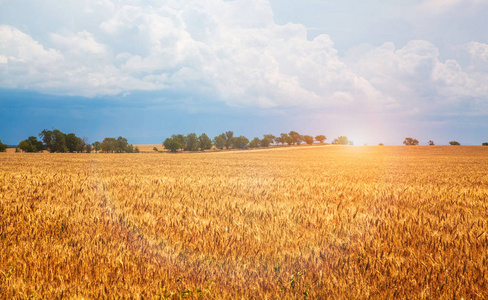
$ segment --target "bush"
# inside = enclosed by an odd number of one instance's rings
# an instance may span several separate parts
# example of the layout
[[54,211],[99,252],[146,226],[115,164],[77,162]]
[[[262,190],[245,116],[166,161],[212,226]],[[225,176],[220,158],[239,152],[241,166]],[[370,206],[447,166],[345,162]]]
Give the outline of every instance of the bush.
[[413,138],[407,137],[403,142],[404,145],[418,145],[419,143],[419,141],[418,140]]
[[19,143],[18,148],[19,148],[25,152],[39,152],[43,150],[44,150],[44,146],[42,142],[37,140],[37,137],[33,136],[30,136],[28,139],[24,140]]
[[164,141],[163,146],[163,147],[173,153],[176,153],[178,149],[182,148],[182,146],[180,142],[177,138],[168,138]]
[[460,143],[456,141],[450,141],[449,144],[452,145],[460,145]]
[[7,146],[7,145],[2,143],[0,139],[0,152],[6,152]]

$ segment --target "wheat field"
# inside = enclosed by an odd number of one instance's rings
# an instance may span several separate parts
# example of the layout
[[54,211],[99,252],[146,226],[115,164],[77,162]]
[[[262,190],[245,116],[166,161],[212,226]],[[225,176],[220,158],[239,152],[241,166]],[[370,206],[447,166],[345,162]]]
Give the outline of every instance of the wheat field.
[[488,293],[488,147],[420,146],[416,147],[398,146],[325,146],[286,148],[258,151],[164,154],[54,154],[0,153],[0,289],[2,298],[66,298],[87,299],[110,298],[158,299],[163,298],[242,299],[325,299],[401,298],[418,299],[444,298],[487,299]]

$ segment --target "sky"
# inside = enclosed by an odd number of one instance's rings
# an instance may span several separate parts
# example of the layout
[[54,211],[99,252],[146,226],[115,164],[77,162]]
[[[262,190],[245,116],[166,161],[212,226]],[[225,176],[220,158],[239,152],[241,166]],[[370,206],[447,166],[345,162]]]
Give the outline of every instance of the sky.
[[312,135],[325,134],[328,142],[344,134],[357,145],[401,144],[405,137],[413,137],[425,145],[431,140],[440,145],[455,140],[464,145],[479,145],[488,139],[488,0],[365,0],[361,1],[303,0],[170,0],[164,1],[120,0],[0,0],[0,141],[14,145],[32,135],[36,136],[44,129],[57,129],[86,138],[91,142],[108,137],[124,136],[133,144],[157,144],[173,134],[206,133],[212,137],[229,130],[249,138],[292,131]]

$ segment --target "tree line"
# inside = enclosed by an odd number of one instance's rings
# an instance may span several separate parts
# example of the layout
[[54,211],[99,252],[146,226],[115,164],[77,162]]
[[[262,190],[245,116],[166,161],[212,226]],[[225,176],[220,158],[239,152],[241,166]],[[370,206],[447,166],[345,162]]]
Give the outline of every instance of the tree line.
[[[282,133],[278,136],[270,134],[266,134],[261,138],[256,137],[250,140],[244,136],[234,136],[234,131],[227,131],[210,139],[207,134],[203,133],[198,137],[194,132],[186,135],[178,134],[174,134],[165,140],[162,144],[165,149],[174,153],[180,151],[202,151],[214,148],[222,150],[227,149],[243,149],[263,147],[266,148],[273,144],[280,145],[299,145],[303,143],[311,145],[315,142],[324,143],[327,138],[325,135],[318,135],[314,137],[309,135],[302,135],[295,131],[291,131],[288,133]],[[90,145],[85,138],[81,138],[72,133],[66,134],[57,129],[51,130],[45,129],[39,133],[40,141],[36,136],[31,136],[19,143],[17,147],[17,151],[32,152],[39,152],[45,150],[51,152],[66,153],[85,152],[89,153],[102,151],[108,153],[136,153],[140,152],[138,148],[128,143],[127,139],[121,136],[117,138],[107,137],[102,142],[96,141]],[[332,144],[345,145],[351,145],[355,144],[345,136],[340,136],[332,141]],[[418,145],[419,141],[408,136],[403,142],[404,145]],[[8,147],[0,141],[0,152],[5,152]],[[461,145],[456,141],[450,141],[449,145]],[[430,140],[427,145],[435,145],[434,141]],[[488,146],[486,142],[482,146]],[[154,150],[159,151],[155,146]]]
[[117,138],[106,137],[101,143],[97,141],[91,144],[88,143],[86,138],[81,138],[72,133],[66,134],[57,129],[51,130],[44,129],[39,135],[40,140],[38,140],[36,136],[31,136],[20,142],[17,148],[25,152],[38,152],[46,150],[52,153],[76,153],[85,152],[90,153],[93,151],[97,152],[99,151],[115,153],[135,153],[139,152],[139,149],[128,143],[127,139],[120,136]]
[[227,131],[210,139],[204,132],[199,136],[195,133],[191,133],[187,135],[175,134],[165,140],[162,145],[169,151],[175,153],[179,151],[202,151],[210,149],[214,146],[217,149],[243,149],[263,147],[268,147],[272,144],[278,144],[299,145],[303,142],[311,145],[316,141],[322,143],[324,143],[327,138],[323,135],[318,135],[315,138],[309,135],[302,135],[295,131],[291,131],[288,133],[281,133],[278,137],[271,134],[266,134],[261,138],[256,137],[250,140],[244,136],[234,136],[234,131]]
[[[410,146],[414,146],[419,145],[419,141],[417,139],[409,137],[407,137],[403,142],[404,145]],[[453,146],[457,146],[462,145],[457,141],[451,141],[450,140],[449,145]],[[430,140],[429,139],[428,145],[433,146],[435,145],[434,141]],[[488,146],[488,143],[484,142],[483,144],[482,142],[482,146]]]

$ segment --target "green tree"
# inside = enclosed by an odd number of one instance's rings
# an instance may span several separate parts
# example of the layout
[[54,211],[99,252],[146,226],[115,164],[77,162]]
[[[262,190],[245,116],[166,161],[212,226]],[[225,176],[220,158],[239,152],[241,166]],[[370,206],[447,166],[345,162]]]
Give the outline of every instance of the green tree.
[[269,147],[270,144],[274,144],[276,137],[274,135],[270,134],[265,134],[264,136],[263,134],[263,139],[261,141],[261,146],[264,147]]
[[352,141],[348,141],[350,140],[345,136],[341,136],[339,137],[335,139],[334,138],[333,144],[346,145],[351,145],[352,143]]
[[281,133],[280,136],[276,137],[275,140],[276,143],[281,143],[283,145],[287,142],[288,134],[284,133]]
[[175,153],[180,149],[183,147],[180,143],[180,140],[174,137],[170,138],[167,138],[163,143],[163,147],[173,153]]
[[0,152],[6,152],[7,146],[7,145],[2,143],[0,139]]
[[198,147],[199,147],[201,151],[208,150],[212,148],[212,142],[208,136],[204,133],[203,133],[199,136],[198,141],[199,139]]
[[254,138],[254,139],[250,141],[249,146],[251,148],[256,148],[260,146],[261,140],[257,137]]
[[61,131],[56,129],[52,131],[44,129],[39,135],[42,140],[44,143],[45,148],[46,148],[52,153],[56,152],[60,152],[63,153],[68,152],[68,149],[66,143],[66,135],[62,132]]
[[117,148],[117,140],[114,138],[105,137],[100,146],[101,150],[106,153],[111,153],[116,152]]
[[91,153],[93,149],[91,144],[87,144],[86,143],[85,148],[86,153]]
[[244,149],[246,149],[249,142],[249,140],[244,136],[240,136],[238,137],[234,137],[233,140],[233,148]]
[[42,142],[37,140],[37,137],[33,136],[30,136],[28,139],[24,140],[19,143],[18,147],[25,152],[38,152],[43,150],[44,148],[44,146]]
[[28,140],[23,140],[18,144],[18,148],[25,152],[37,152],[35,151],[34,151],[32,146],[29,142]]
[[302,141],[301,136],[298,132],[294,131],[290,131],[288,134],[291,139],[292,143],[292,145],[296,144],[299,145]]
[[482,146],[488,146],[488,142],[484,142],[483,141]]
[[180,146],[181,147],[177,149],[179,149],[184,150],[186,143],[186,137],[184,135],[180,134],[174,134],[173,133],[172,138],[176,140]]
[[68,150],[68,152],[75,152],[79,151],[81,146],[85,143],[80,139],[82,138],[77,137],[74,133],[70,133],[66,135],[65,136],[65,143]]
[[98,141],[94,141],[96,142],[92,143],[93,148],[94,146],[93,150],[94,149],[96,153],[101,150],[101,143]]
[[184,150],[187,151],[198,151],[198,146],[199,141],[197,136],[195,133],[191,133],[186,136],[186,142]]
[[432,146],[433,145],[435,145],[435,143],[431,140],[429,140],[428,144]]
[[452,145],[460,145],[460,143],[456,141],[450,141],[449,144]]
[[225,147],[226,143],[226,137],[225,133],[223,133],[215,137],[214,138],[213,142],[215,146],[215,147],[222,150]]
[[119,153],[125,152],[132,153],[133,151],[132,145],[129,145],[127,139],[121,136],[119,136],[116,141],[116,152]]
[[286,138],[286,140],[285,140],[288,145],[294,145],[294,141],[292,137],[289,135],[287,135]]
[[417,139],[412,139],[414,138],[407,137],[403,142],[404,145],[418,145],[419,143]]
[[229,149],[232,147],[234,147],[234,132],[232,131],[228,131],[225,133],[226,137],[226,148]]
[[322,143],[324,143],[326,139],[327,139],[325,135],[317,135],[315,138],[316,141]]
[[313,136],[307,135],[303,135],[305,136],[302,136],[303,141],[309,145],[312,145],[314,143],[314,139]]

